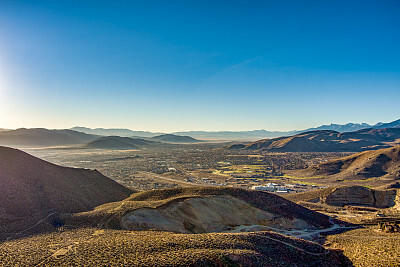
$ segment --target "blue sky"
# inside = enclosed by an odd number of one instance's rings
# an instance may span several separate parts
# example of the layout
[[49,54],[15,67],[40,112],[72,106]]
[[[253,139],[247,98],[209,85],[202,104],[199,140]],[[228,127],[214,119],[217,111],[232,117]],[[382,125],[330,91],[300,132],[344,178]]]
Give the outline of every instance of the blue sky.
[[400,1],[284,1],[39,1],[0,0],[0,128],[34,127],[63,128],[82,126],[171,132],[183,130],[250,130],[254,129],[285,130],[301,129],[328,123],[366,122],[391,121],[400,118],[400,32]]

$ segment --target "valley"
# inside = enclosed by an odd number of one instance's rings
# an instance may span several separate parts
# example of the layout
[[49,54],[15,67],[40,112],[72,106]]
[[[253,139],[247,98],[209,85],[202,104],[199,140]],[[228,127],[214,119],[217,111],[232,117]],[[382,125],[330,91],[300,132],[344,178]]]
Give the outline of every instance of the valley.
[[170,144],[138,150],[79,149],[68,149],[46,148],[23,149],[27,152],[56,164],[72,167],[95,169],[118,182],[132,189],[143,190],[201,185],[206,186],[227,186],[245,188],[249,189],[253,186],[263,185],[267,183],[288,184],[298,184],[293,192],[320,188],[323,184],[312,187],[316,179],[297,178],[288,174],[292,170],[302,169],[317,163],[326,162],[327,160],[350,154],[348,153],[266,153],[255,151],[232,151],[221,149],[221,143],[202,143],[200,144]]

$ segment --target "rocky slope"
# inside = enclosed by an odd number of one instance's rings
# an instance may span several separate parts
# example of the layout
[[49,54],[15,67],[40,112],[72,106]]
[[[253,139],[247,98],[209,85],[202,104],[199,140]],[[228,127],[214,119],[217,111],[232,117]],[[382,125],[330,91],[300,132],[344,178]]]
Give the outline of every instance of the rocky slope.
[[384,208],[397,207],[399,203],[400,193],[399,189],[383,190],[377,190],[359,186],[345,186],[341,187],[329,188],[289,195],[285,198],[296,202],[301,201],[325,204],[335,206],[356,205],[380,208]]

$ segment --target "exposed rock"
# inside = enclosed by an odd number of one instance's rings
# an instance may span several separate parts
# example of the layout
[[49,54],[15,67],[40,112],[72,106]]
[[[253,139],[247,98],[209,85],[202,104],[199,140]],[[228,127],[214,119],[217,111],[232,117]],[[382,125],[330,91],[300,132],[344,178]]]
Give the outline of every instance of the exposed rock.
[[380,190],[372,189],[360,186],[344,186],[342,187],[329,188],[318,190],[291,195],[286,198],[296,202],[301,201],[319,203],[336,206],[355,205],[382,208],[397,207],[400,199],[400,190],[396,189],[384,190]]
[[210,196],[212,197],[193,198],[187,199],[156,208],[143,208],[132,211],[123,216],[121,223],[122,229],[137,230],[148,230],[153,229],[183,233],[197,233],[220,232],[229,227],[240,225],[262,225],[284,229],[313,229],[314,227],[303,220],[296,218],[290,218],[277,214],[265,211],[252,206],[244,201],[231,196]]

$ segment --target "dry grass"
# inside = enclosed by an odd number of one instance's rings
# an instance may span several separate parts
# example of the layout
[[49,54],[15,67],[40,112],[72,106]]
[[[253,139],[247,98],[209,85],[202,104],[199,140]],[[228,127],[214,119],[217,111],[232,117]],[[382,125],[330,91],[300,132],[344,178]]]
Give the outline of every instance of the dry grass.
[[376,225],[375,227],[354,230],[344,233],[327,237],[327,242],[330,248],[338,248],[344,250],[344,254],[352,261],[355,266],[400,266],[400,233],[385,233],[378,231]]
[[93,228],[86,228],[77,230],[69,230],[57,233],[41,235],[18,240],[10,241],[0,244],[0,265],[5,266],[295,266],[346,266],[346,259],[336,252],[326,250],[317,244],[268,232],[237,234],[204,234],[190,235],[151,231],[147,232],[135,232],[116,230],[101,230]]

